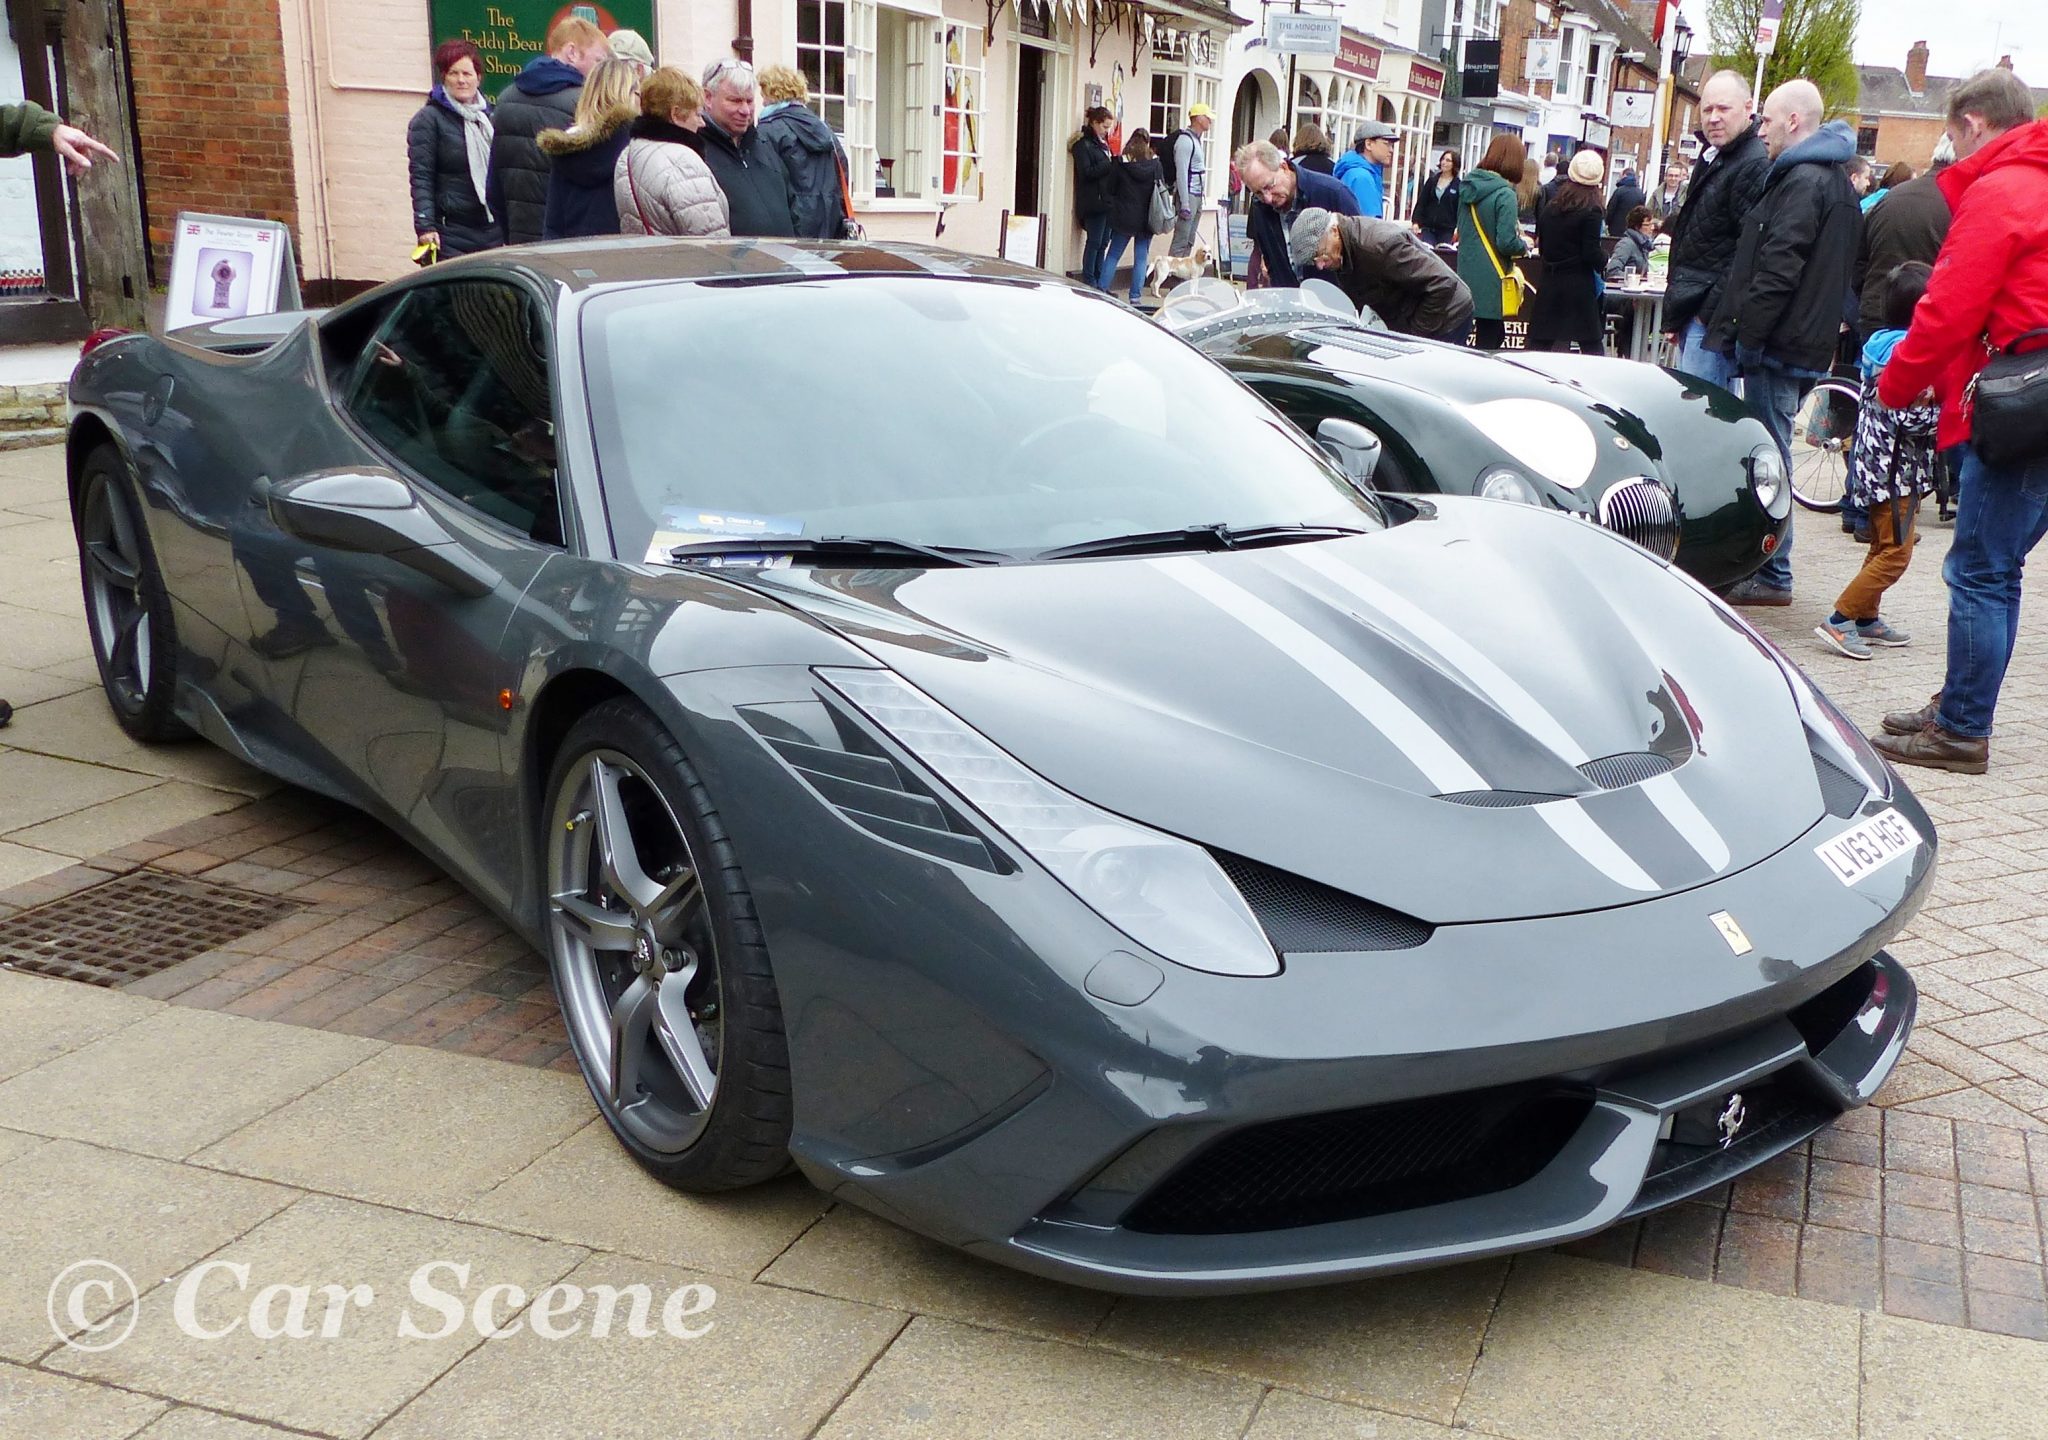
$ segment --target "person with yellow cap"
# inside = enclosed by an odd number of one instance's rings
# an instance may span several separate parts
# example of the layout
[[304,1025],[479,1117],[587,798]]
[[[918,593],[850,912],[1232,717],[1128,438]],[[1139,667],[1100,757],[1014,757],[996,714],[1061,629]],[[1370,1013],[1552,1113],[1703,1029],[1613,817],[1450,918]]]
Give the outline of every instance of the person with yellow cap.
[[1192,252],[1206,196],[1206,137],[1213,125],[1213,111],[1209,105],[1198,103],[1188,107],[1186,126],[1174,132],[1168,139],[1166,149],[1171,161],[1167,166],[1168,182],[1173,188],[1177,205],[1176,219],[1169,254],[1176,257],[1185,256]]

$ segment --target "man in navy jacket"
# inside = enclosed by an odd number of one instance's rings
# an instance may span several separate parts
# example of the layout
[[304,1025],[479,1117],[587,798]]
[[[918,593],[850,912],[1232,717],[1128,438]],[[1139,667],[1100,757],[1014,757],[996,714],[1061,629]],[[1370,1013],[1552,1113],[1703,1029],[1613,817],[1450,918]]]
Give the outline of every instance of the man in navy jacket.
[[1232,159],[1245,185],[1255,195],[1248,221],[1249,236],[1261,256],[1271,287],[1293,287],[1301,283],[1289,254],[1288,231],[1293,218],[1305,208],[1320,208],[1340,215],[1359,216],[1358,200],[1347,185],[1329,176],[1299,169],[1272,143],[1260,141],[1241,146]]

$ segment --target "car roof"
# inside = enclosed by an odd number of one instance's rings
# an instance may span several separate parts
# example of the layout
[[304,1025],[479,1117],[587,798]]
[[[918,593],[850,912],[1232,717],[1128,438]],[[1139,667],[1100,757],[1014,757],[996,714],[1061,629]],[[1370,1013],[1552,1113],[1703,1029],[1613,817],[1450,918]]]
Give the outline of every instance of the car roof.
[[922,244],[887,241],[832,242],[778,238],[689,239],[615,236],[490,250],[434,267],[435,272],[450,274],[459,268],[516,267],[575,291],[660,281],[765,280],[864,275],[910,275],[1070,284],[1058,275],[998,259]]

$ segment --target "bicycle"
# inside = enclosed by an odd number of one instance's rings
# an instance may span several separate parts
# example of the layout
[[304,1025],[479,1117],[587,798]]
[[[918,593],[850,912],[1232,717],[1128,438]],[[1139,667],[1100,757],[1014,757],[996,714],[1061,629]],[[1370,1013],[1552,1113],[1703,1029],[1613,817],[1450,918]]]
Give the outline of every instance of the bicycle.
[[1860,390],[1849,382],[1832,378],[1815,384],[1793,418],[1791,441],[1791,482],[1794,496],[1804,508],[1823,513],[1838,513],[1845,495],[1860,404]]

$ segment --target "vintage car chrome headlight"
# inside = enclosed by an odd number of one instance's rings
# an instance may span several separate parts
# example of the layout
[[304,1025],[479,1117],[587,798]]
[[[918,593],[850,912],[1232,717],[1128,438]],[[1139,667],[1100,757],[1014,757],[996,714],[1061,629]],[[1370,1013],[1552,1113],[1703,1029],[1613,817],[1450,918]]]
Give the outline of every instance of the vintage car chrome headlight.
[[1778,449],[1773,445],[1758,445],[1751,451],[1747,461],[1750,485],[1758,502],[1772,519],[1782,519],[1790,507],[1791,499],[1786,468]]
[[1109,923],[1152,951],[1189,968],[1229,976],[1277,975],[1279,959],[1241,893],[1204,848],[1113,814],[1053,786],[942,706],[890,671],[832,668],[816,673]]
[[1510,467],[1500,466],[1489,469],[1481,475],[1475,493],[1482,497],[1534,505],[1540,503],[1540,498],[1535,488],[1524,475]]

